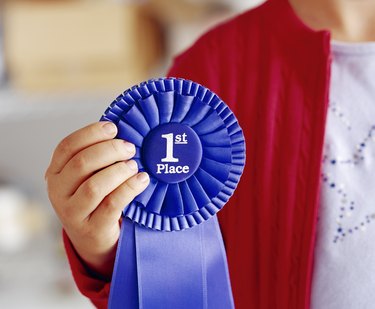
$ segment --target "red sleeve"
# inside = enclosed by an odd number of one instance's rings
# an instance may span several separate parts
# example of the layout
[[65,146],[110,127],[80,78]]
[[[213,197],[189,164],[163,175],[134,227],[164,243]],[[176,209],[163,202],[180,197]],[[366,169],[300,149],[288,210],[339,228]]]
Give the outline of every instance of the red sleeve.
[[110,282],[104,280],[95,276],[88,268],[76,252],[72,244],[64,230],[63,232],[63,237],[64,245],[68,259],[75,282],[80,292],[91,300],[92,303],[98,308],[107,308],[110,288]]

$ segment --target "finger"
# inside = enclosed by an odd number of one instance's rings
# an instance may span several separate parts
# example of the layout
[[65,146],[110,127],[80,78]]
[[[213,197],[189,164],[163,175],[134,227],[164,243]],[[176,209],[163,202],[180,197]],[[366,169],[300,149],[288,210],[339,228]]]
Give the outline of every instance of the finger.
[[120,139],[114,139],[98,143],[83,150],[77,154],[68,162],[60,173],[60,180],[63,185],[61,189],[62,193],[68,196],[72,195],[82,183],[94,173],[108,166],[120,161],[128,160],[134,156],[135,152],[135,146],[132,144]]
[[71,217],[76,217],[80,222],[89,217],[89,216],[103,200],[104,198],[132,176],[136,174],[138,170],[137,163],[133,160],[126,162],[119,162],[95,174],[84,182],[77,190],[75,194],[72,196],[73,202],[67,211]]
[[132,177],[107,196],[105,198],[101,203],[91,215],[89,219],[90,223],[96,226],[108,226],[116,224],[121,216],[121,213],[125,206],[129,204],[134,198],[146,189],[149,183],[149,178],[148,174],[143,172],[136,175]]
[[49,168],[47,169],[46,176],[50,173],[55,174],[59,173],[63,168],[68,161],[76,154],[89,146],[97,143],[103,141],[114,138],[117,133],[117,127],[113,123],[109,122],[99,122],[97,123],[91,124],[81,129],[76,131],[65,138],[59,143],[54,152],[51,161]]

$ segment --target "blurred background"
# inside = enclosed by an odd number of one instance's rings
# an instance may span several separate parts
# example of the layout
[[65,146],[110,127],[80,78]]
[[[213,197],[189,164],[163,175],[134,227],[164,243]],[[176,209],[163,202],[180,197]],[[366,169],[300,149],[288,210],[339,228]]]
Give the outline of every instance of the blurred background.
[[246,9],[259,4],[262,0],[145,0],[141,1],[99,0],[0,0],[0,308],[92,308],[91,304],[76,291],[65,256],[61,239],[61,228],[49,204],[45,189],[44,174],[54,148],[63,137],[75,130],[97,120],[115,97],[128,87],[148,78],[164,76],[175,55],[187,48],[202,34],[214,25]]

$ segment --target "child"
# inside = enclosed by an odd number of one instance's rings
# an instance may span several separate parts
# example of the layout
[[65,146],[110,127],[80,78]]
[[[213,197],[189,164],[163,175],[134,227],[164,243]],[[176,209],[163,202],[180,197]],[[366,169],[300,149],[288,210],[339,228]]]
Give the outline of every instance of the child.
[[[234,111],[244,131],[247,144],[247,164],[236,194],[218,215],[225,243],[236,308],[372,308],[375,300],[374,281],[371,276],[375,262],[374,246],[369,234],[375,227],[370,225],[375,216],[371,209],[371,196],[375,181],[373,174],[375,107],[373,100],[375,93],[375,44],[367,41],[375,41],[375,2],[362,0],[270,0],[257,8],[247,12],[207,33],[191,48],[176,59],[169,75],[193,80],[216,92]],[[56,149],[46,175],[50,199],[64,227],[64,240],[74,276],[79,288],[97,307],[105,308],[107,304],[116,243],[119,235],[119,220],[122,208],[147,186],[149,179],[146,173],[137,174],[137,168],[131,158],[134,154],[134,145],[114,139],[116,128],[110,123],[95,123],[66,137]]]

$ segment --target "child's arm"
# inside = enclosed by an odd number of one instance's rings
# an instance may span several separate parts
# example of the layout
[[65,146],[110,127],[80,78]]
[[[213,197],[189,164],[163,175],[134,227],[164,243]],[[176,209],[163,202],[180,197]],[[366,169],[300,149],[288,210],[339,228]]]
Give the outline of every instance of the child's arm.
[[57,146],[45,176],[50,200],[76,252],[87,266],[100,277],[107,278],[111,277],[117,242],[120,230],[119,221],[123,207],[132,200],[146,188],[150,180],[146,173],[139,173],[135,161],[131,160],[135,153],[134,145],[114,138],[117,132],[116,126],[108,122],[99,122],[78,130],[67,137]]

